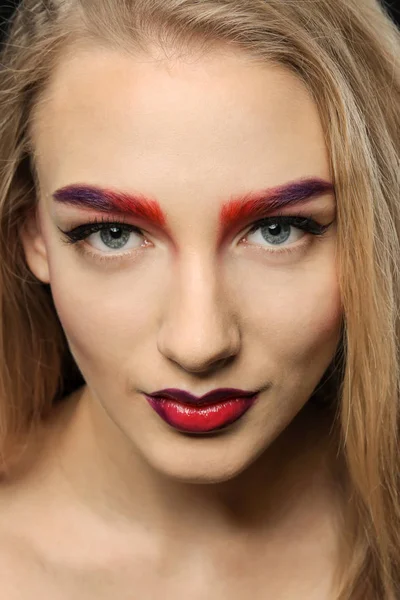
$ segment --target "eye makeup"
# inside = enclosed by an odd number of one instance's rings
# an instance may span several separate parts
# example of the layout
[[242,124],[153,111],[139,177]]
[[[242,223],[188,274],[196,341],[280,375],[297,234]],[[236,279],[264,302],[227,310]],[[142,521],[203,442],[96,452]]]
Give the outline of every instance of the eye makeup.
[[329,192],[334,193],[334,187],[332,183],[319,178],[306,178],[296,181],[287,183],[283,185],[260,192],[252,192],[244,196],[236,196],[222,206],[220,213],[219,226],[219,244],[234,230],[242,228],[253,221],[266,217],[268,213],[291,206],[297,206],[312,198],[320,196]]
[[[109,260],[117,261],[132,258],[137,255],[137,251],[153,246],[146,238],[144,233],[139,228],[126,223],[107,219],[97,220],[79,226],[67,231],[58,228],[63,235],[62,241],[67,244],[74,244],[81,255],[86,255],[96,261],[103,262]],[[311,216],[297,215],[279,215],[274,217],[265,218],[253,224],[251,228],[242,239],[246,246],[250,246],[275,255],[291,253],[298,251],[311,243],[311,237],[322,238],[334,221],[325,225],[316,222]],[[308,234],[300,242],[287,245],[278,244],[271,242],[267,245],[249,243],[247,239],[250,235],[260,230],[265,232],[275,240],[285,228],[294,229]],[[107,246],[109,251],[94,249],[88,244],[82,244],[86,239],[95,233],[99,233],[103,243]],[[144,240],[139,246],[124,248],[132,232]],[[107,240],[112,246],[108,246],[104,238],[108,231],[109,235]],[[118,246],[122,237],[123,247]]]
[[[89,251],[90,244],[81,244],[92,234],[100,232],[102,239],[105,232],[113,230],[111,236],[118,239],[119,234],[128,235],[133,232],[145,238],[142,228],[124,222],[125,216],[136,218],[167,231],[166,218],[158,202],[142,196],[107,190],[96,187],[77,184],[61,188],[52,195],[57,202],[103,213],[115,213],[100,220],[96,218],[67,231],[60,229],[64,242],[77,245],[82,254],[86,253],[96,257],[105,254],[114,259],[123,258],[132,253],[118,247],[118,241],[113,247],[118,249],[118,252]],[[306,178],[260,192],[253,192],[243,196],[235,196],[221,207],[219,222],[219,244],[235,229],[252,226],[243,239],[259,229],[263,230],[290,227],[303,231],[312,236],[322,237],[333,222],[323,225],[315,221],[312,216],[298,215],[281,215],[268,217],[265,215],[275,210],[303,203],[311,198],[334,191],[333,184],[318,178]],[[271,246],[257,245],[262,249],[274,253],[294,251],[298,245],[290,244],[295,248],[279,245],[274,242]],[[145,247],[146,243],[139,247]]]
[[[229,233],[233,229],[242,225],[247,221],[260,219],[275,210],[290,206],[298,205],[314,197],[334,191],[334,184],[316,177],[297,180],[258,192],[253,192],[232,198],[221,207],[219,218],[220,236]],[[167,229],[166,217],[159,204],[156,200],[147,198],[142,195],[113,190],[104,189],[97,186],[81,184],[72,184],[64,187],[54,192],[53,197],[56,202],[85,209],[106,213],[114,212],[125,216],[136,217],[160,228]]]
[[[105,217],[100,220],[96,218],[91,221],[68,230],[57,227],[62,235],[61,241],[66,244],[75,246],[77,252],[82,256],[88,258],[92,261],[110,265],[120,261],[131,259],[138,255],[138,252],[152,245],[146,238],[144,233],[137,227],[122,220],[118,221]],[[107,250],[100,250],[85,241],[91,236],[96,233],[100,234],[101,242],[106,246]],[[131,234],[135,234],[138,238],[143,237],[142,243],[133,247],[125,247],[130,240]]]
[[107,218],[99,220],[96,219],[91,222],[85,223],[70,230],[64,230],[58,227],[58,228],[64,236],[64,241],[69,244],[75,244],[86,239],[86,238],[95,233],[115,228],[125,232],[133,232],[143,236],[143,232],[137,227],[121,221],[108,220]]
[[54,200],[59,203],[80,208],[87,209],[104,213],[117,213],[122,215],[140,219],[140,220],[162,229],[166,230],[166,217],[159,204],[156,200],[147,198],[142,195],[134,195],[119,191],[105,189],[94,186],[75,184],[61,188],[53,193]]
[[[325,235],[335,221],[334,218],[330,223],[323,225],[317,222],[312,216],[298,215],[279,215],[273,217],[265,218],[255,223],[247,233],[241,240],[248,247],[252,247],[256,250],[278,256],[283,254],[288,255],[306,249],[312,242],[312,238],[321,240]],[[295,229],[309,235],[304,235],[301,239],[286,245],[280,244],[275,242],[281,237],[283,231],[284,241],[287,241],[289,236],[285,237],[288,227],[290,231]],[[271,237],[274,241],[268,241],[269,245],[265,245],[257,243],[249,243],[247,237],[261,229],[263,239],[266,241],[264,234]]]

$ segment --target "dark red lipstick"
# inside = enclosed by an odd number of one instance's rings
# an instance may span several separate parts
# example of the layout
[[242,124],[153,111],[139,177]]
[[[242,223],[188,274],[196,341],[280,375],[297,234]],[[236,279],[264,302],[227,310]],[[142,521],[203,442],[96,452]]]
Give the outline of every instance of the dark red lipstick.
[[200,397],[195,396],[183,390],[168,388],[149,394],[145,394],[146,399],[159,416],[171,426],[181,431],[193,433],[204,433],[218,430],[231,424],[243,416],[252,405],[260,392],[247,391],[231,388],[222,388],[214,390]]

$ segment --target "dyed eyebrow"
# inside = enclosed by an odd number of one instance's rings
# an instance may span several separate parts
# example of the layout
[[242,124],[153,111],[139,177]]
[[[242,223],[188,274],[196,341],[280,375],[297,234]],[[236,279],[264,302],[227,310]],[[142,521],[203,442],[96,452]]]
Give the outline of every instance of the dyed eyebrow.
[[319,178],[304,178],[299,180],[293,181],[277,187],[267,189],[260,192],[253,192],[239,197],[235,196],[223,205],[220,212],[219,227],[219,238],[220,240],[234,229],[245,224],[250,220],[255,220],[265,218],[269,212],[289,206],[298,205],[314,197],[330,192],[334,192],[334,184]]
[[[314,197],[334,191],[334,184],[319,178],[304,178],[272,188],[239,196],[234,196],[221,207],[219,221],[219,242],[234,229],[247,224],[251,221],[264,218],[272,211],[286,207],[300,204]],[[166,217],[157,201],[139,194],[134,194],[101,188],[97,186],[74,184],[56,190],[53,194],[53,198],[58,202],[81,208],[93,209],[101,212],[108,213],[116,212],[123,215],[139,218],[162,229],[167,231]]]
[[152,224],[164,229],[166,228],[166,218],[162,210],[157,201],[147,198],[142,195],[130,194],[122,192],[100,188],[96,186],[90,186],[75,184],[61,188],[53,193],[53,198],[58,202],[81,208],[93,209],[101,212],[108,213],[115,212],[132,217],[140,218]]

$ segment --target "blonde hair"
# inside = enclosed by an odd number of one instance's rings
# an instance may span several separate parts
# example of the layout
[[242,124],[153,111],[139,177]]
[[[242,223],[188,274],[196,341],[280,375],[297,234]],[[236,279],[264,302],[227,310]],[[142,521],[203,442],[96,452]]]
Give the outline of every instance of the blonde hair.
[[343,337],[340,347],[344,365],[336,388],[337,424],[347,483],[343,489],[349,509],[341,532],[344,551],[337,599],[360,597],[387,600],[400,596],[399,408],[400,206],[399,164],[400,34],[383,7],[375,0],[148,0],[25,0],[16,13],[0,60],[0,346],[3,359],[0,366],[0,447],[5,470],[11,457],[12,444],[48,414],[55,401],[65,393],[65,380],[74,375],[79,382],[79,372],[72,359],[52,301],[51,290],[32,275],[26,264],[19,234],[28,212],[35,207],[38,187],[30,129],[33,112],[61,55],[80,41],[101,43],[126,50],[146,51],[151,47],[186,50],[195,45],[208,49],[215,43],[228,43],[258,60],[281,65],[293,71],[304,82],[316,102],[324,128],[336,190],[338,214],[338,269],[344,315]]

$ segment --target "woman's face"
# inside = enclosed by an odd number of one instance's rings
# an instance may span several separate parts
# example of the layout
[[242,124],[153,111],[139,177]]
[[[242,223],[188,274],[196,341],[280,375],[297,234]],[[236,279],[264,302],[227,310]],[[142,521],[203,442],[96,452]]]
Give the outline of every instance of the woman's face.
[[[33,132],[41,191],[36,218],[22,235],[28,264],[37,277],[51,286],[56,308],[72,352],[87,384],[87,398],[94,411],[102,415],[108,432],[115,431],[154,468],[174,478],[199,482],[224,481],[240,472],[266,450],[304,406],[334,356],[340,336],[341,308],[335,260],[336,210],[327,150],[317,109],[302,82],[283,68],[252,63],[243,55],[222,49],[207,55],[173,59],[129,56],[108,49],[81,49],[60,64],[37,111]],[[173,405],[163,404],[171,420],[176,414],[180,424],[165,421],[143,395],[167,388],[179,388],[199,397],[218,387],[260,392],[246,412],[233,423],[226,425],[240,403],[225,405],[225,410],[191,409],[180,418]],[[101,224],[100,232],[89,229],[93,220]],[[281,220],[287,217],[302,217],[291,224]],[[311,230],[303,229],[312,218]]]

